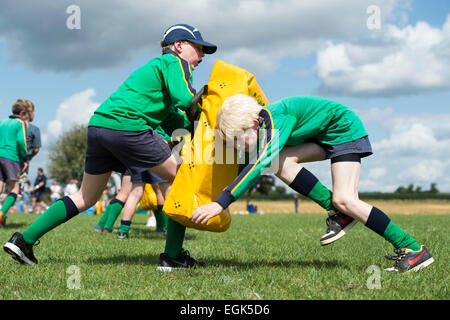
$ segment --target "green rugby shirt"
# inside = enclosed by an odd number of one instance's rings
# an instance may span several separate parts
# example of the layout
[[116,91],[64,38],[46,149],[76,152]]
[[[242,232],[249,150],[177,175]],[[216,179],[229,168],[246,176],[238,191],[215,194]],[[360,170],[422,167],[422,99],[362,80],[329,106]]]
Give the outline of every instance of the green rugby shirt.
[[231,185],[227,187],[215,201],[225,208],[234,201],[240,198],[259,178],[263,169],[270,167],[275,158],[285,146],[299,145],[307,139],[314,139],[321,143],[335,145],[352,141],[368,135],[362,122],[354,112],[346,106],[334,101],[318,97],[290,97],[278,101],[263,108],[259,115],[260,133],[264,135],[259,146],[257,155],[241,172]]
[[167,140],[171,133],[164,129],[174,127],[164,122],[169,119],[178,123],[184,123],[187,119],[180,110],[184,111],[191,105],[195,90],[192,86],[192,72],[188,63],[173,51],[167,50],[160,56],[151,60],[145,65],[134,71],[114,93],[97,108],[89,122],[89,126],[96,126],[110,129],[128,131],[143,131],[151,128],[155,129]]
[[27,145],[26,140],[27,126],[27,122],[20,117],[15,115],[11,115],[7,120],[0,121],[0,157],[2,157],[16,162],[20,162],[20,157],[25,157],[27,154]]

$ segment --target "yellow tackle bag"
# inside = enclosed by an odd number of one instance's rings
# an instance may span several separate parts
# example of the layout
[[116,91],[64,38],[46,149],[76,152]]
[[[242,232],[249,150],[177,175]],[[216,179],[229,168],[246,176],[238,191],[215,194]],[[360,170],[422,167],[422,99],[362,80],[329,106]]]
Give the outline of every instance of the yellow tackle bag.
[[145,186],[144,193],[139,203],[140,208],[143,210],[156,210],[157,208],[157,197],[155,192],[151,185],[152,184],[146,183]]
[[237,176],[239,167],[237,160],[236,150],[225,149],[225,144],[219,137],[215,144],[216,115],[224,100],[229,97],[236,94],[246,94],[254,97],[262,105],[267,105],[268,101],[252,74],[242,69],[222,61],[217,61],[214,65],[208,83],[208,89],[206,94],[202,96],[201,107],[202,111],[200,115],[193,139],[188,135],[184,137],[185,141],[181,153],[183,160],[164,205],[163,211],[170,218],[187,227],[214,232],[224,232],[230,227],[231,219],[228,208],[204,224],[195,224],[189,218],[193,211],[198,207],[213,201],[221,194],[222,190],[232,183]]

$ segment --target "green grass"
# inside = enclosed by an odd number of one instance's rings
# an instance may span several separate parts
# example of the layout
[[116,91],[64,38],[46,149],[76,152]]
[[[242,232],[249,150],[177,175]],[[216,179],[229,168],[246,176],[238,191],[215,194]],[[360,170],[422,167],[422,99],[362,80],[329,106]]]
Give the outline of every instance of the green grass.
[[[360,224],[356,226],[343,238],[334,244],[324,247],[319,246],[319,239],[325,229],[325,215],[266,214],[262,215],[233,216],[230,229],[224,233],[203,232],[191,229],[186,232],[194,239],[185,242],[184,248],[189,250],[194,258],[206,260],[208,267],[169,273],[156,271],[159,254],[164,250],[165,238],[145,226],[147,215],[136,215],[132,225],[131,239],[117,240],[115,234],[105,236],[92,230],[99,216],[81,215],[45,235],[34,251],[39,263],[35,266],[20,265],[4,252],[0,254],[0,299],[198,299],[207,300],[262,299],[266,300],[309,299],[449,299],[449,234],[447,229],[450,219],[449,215],[391,215],[392,219],[429,248],[436,262],[418,273],[402,274],[386,272],[382,269],[392,266],[392,262],[384,259],[384,254],[392,254],[392,246],[383,239]],[[0,229],[0,241],[2,245],[9,239],[13,232],[23,230],[38,216],[33,214],[8,214],[8,229]],[[369,289],[365,283],[373,274],[367,273],[367,268],[372,265],[381,268],[380,289]],[[72,275],[67,272],[68,267],[74,265],[79,268],[81,289],[68,289],[67,281]]]

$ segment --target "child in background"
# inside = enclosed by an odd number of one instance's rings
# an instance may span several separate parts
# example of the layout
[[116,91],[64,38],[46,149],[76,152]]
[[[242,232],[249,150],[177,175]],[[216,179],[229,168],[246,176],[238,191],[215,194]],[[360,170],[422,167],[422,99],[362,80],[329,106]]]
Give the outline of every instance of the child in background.
[[20,159],[26,157],[27,153],[27,149],[26,138],[28,122],[28,113],[27,104],[22,100],[17,100],[12,106],[12,115],[7,119],[0,122],[0,191],[3,189],[5,181],[8,185],[9,191],[0,210],[0,225],[5,228],[8,211],[15,203],[20,190],[19,179],[21,170],[20,165]]

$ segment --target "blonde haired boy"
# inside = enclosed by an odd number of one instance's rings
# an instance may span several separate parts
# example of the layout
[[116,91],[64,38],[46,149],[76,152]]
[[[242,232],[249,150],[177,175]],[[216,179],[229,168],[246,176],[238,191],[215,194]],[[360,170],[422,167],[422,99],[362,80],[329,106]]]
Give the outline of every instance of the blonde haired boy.
[[[362,122],[350,108],[337,102],[319,97],[287,97],[261,109],[253,98],[238,95],[231,97],[224,102],[217,121],[220,134],[236,148],[250,151],[257,148],[257,155],[235,180],[215,201],[198,208],[191,214],[191,220],[196,223],[205,223],[211,218],[217,215],[234,201],[240,198],[259,178],[263,169],[269,167],[275,159],[279,158],[280,165],[276,173],[279,178],[295,190],[303,191],[315,185],[318,180],[299,163],[331,159],[331,167],[333,191],[331,199],[335,208],[346,215],[361,222],[367,227],[382,236],[394,246],[395,256],[388,257],[396,262],[390,270],[403,272],[416,271],[431,264],[434,260],[426,247],[417,243],[409,234],[393,223],[389,217],[379,209],[358,199],[358,183],[361,165],[361,158],[371,155],[372,151],[367,133]],[[241,134],[236,138],[236,130],[241,130]],[[264,139],[258,139],[258,135],[262,135]]]

